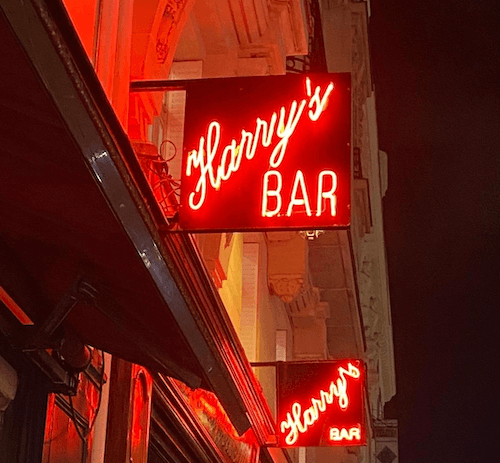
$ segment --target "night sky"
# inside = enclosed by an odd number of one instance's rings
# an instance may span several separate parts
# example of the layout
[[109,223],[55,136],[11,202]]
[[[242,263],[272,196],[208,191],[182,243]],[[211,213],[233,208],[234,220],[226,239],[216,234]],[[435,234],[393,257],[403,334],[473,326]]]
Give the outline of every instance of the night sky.
[[400,428],[400,463],[433,462],[473,463],[499,460],[500,346],[500,83],[500,0],[373,0],[370,32],[373,70],[376,88],[380,147],[389,155],[389,189],[384,202],[384,209],[396,361],[397,395],[386,408],[386,417],[399,419]]

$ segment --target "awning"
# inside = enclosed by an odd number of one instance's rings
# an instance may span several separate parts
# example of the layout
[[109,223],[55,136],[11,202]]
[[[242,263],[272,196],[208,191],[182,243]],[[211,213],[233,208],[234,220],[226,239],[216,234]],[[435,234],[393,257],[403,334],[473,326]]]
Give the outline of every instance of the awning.
[[43,322],[77,282],[83,281],[95,290],[94,297],[78,302],[62,323],[65,328],[77,333],[83,341],[125,359],[177,378],[194,387],[200,386],[215,392],[240,433],[250,426],[246,408],[218,348],[214,346],[204,321],[199,319],[190,305],[190,290],[179,284],[182,262],[176,261],[160,236],[155,223],[155,205],[130,144],[114,115],[91,67],[65,18],[57,18],[57,28],[52,16],[40,17],[34,3],[2,0],[0,12],[0,49],[3,63],[0,75],[0,284],[37,325]]

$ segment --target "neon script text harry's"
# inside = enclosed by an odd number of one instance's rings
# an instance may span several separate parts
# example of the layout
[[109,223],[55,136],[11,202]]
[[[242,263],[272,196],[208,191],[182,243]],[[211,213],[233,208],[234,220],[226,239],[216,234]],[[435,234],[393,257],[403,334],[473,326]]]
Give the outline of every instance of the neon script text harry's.
[[333,404],[335,396],[338,400],[339,407],[343,410],[347,410],[349,404],[349,400],[347,392],[347,377],[356,378],[360,378],[360,370],[349,362],[347,370],[342,367],[338,367],[339,376],[336,381],[331,382],[328,391],[319,390],[319,398],[311,398],[311,406],[303,411],[301,405],[296,402],[292,405],[291,412],[288,412],[285,419],[280,424],[280,429],[282,433],[288,432],[284,442],[289,445],[293,445],[297,440],[300,433],[305,433],[309,427],[315,423],[319,418],[321,413],[325,412],[328,404]]
[[[258,145],[266,148],[270,147],[275,137],[279,139],[271,153],[268,165],[275,170],[283,161],[290,138],[294,132],[299,121],[302,117],[307,105],[308,110],[307,114],[311,121],[317,121],[325,108],[330,94],[335,86],[330,82],[323,92],[320,86],[316,86],[313,93],[309,77],[306,81],[307,97],[299,101],[293,100],[288,111],[283,105],[280,109],[279,116],[275,111],[268,121],[257,118],[255,128],[253,132],[242,129],[239,143],[234,139],[220,151],[221,127],[218,121],[213,121],[209,124],[206,137],[200,137],[198,149],[192,151],[188,154],[186,166],[186,174],[189,178],[193,173],[194,169],[199,169],[199,178],[193,191],[189,194],[188,203],[192,210],[199,210],[205,201],[208,184],[218,191],[223,181],[227,181],[233,173],[239,170],[244,155],[247,160],[251,160],[255,156]],[[218,166],[214,165],[215,157],[222,151]]]

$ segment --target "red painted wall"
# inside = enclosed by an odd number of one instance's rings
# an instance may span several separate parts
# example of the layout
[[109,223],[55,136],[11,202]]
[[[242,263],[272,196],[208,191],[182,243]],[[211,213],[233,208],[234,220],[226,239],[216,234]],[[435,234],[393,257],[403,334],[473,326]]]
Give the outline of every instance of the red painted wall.
[[94,51],[95,30],[97,13],[98,0],[63,0],[65,6],[73,23],[83,45],[91,61],[93,61]]

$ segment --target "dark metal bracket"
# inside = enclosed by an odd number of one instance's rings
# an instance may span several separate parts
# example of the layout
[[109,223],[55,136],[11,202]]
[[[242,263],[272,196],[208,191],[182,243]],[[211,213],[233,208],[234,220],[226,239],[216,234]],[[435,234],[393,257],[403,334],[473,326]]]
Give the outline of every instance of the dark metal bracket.
[[35,330],[33,334],[27,338],[23,345],[22,350],[32,362],[36,364],[40,369],[47,376],[53,387],[53,392],[57,392],[69,395],[75,395],[78,385],[78,375],[73,371],[65,367],[49,353],[48,349],[56,347],[57,341],[53,338],[56,331],[78,303],[92,299],[96,296],[97,290],[80,277],[78,277],[70,288],[55,307],[39,325],[35,326]]
[[90,284],[80,277],[78,277],[68,291],[65,293],[60,301],[41,323],[36,326],[35,331],[25,344],[22,351],[29,351],[35,349],[44,349],[53,347],[53,338],[56,331],[79,302],[91,302],[96,298],[98,291]]
[[159,228],[161,232],[165,232],[170,233],[168,232],[176,231],[177,232],[182,231],[179,227],[179,213],[177,210],[172,217],[168,218],[168,224],[165,226],[160,225]]
[[284,362],[276,361],[271,361],[267,362],[250,362],[250,365],[253,367],[272,367],[276,368],[279,363],[283,363]]

